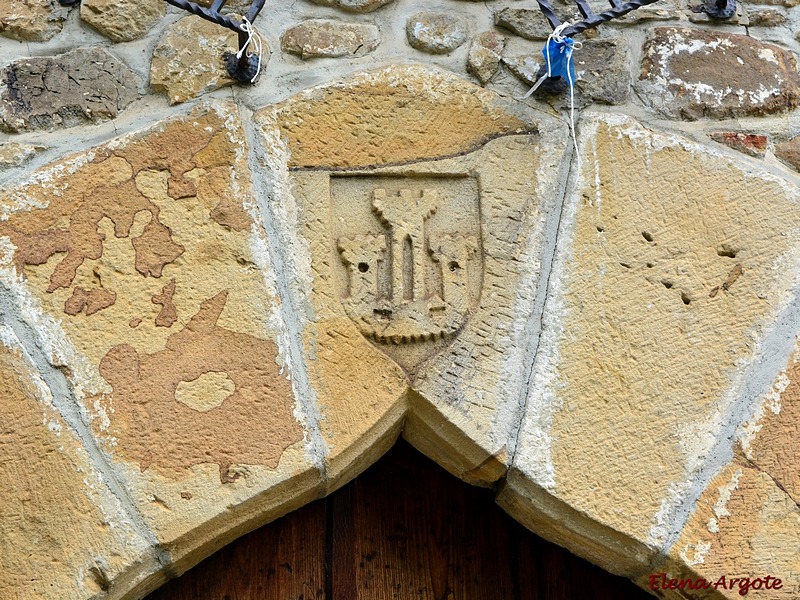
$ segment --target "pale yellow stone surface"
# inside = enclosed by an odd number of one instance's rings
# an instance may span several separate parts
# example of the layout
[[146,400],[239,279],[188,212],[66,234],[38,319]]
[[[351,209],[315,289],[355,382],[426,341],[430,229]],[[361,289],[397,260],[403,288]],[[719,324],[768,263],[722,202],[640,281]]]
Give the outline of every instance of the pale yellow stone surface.
[[[652,133],[628,117],[586,116],[581,144],[582,174],[575,191],[568,199],[546,315],[545,329],[512,478],[504,493],[506,505],[520,504],[513,496],[534,497],[547,493],[577,512],[567,525],[579,538],[583,529],[599,524],[612,530],[621,540],[608,536],[609,553],[584,551],[607,569],[632,575],[646,563],[647,555],[666,541],[673,513],[721,434],[725,412],[737,392],[742,370],[752,358],[754,349],[792,294],[797,270],[797,234],[800,223],[797,188],[674,136]],[[562,532],[568,546],[581,553],[580,545]],[[639,545],[639,556],[624,549],[627,543]]]
[[197,411],[205,412],[221,406],[223,402],[235,392],[235,384],[226,373],[219,372],[210,372],[200,375],[197,379],[187,382],[183,381],[178,384],[175,393],[175,400],[184,404]]
[[303,228],[312,257],[313,280],[305,292],[314,312],[314,319],[304,325],[303,342],[308,356],[307,365],[321,415],[320,430],[326,448],[326,463],[330,490],[345,483],[371,464],[393,444],[398,435],[402,417],[407,407],[406,395],[407,385],[403,372],[393,361],[378,351],[363,337],[337,300],[337,293],[330,275],[331,250],[334,243],[329,226],[329,201],[328,174],[308,172],[292,175],[293,187],[304,217]]
[[14,39],[32,41],[48,41],[61,31],[67,10],[62,8],[56,0],[4,0],[0,5],[0,35]]
[[[377,458],[398,433],[399,419],[409,410],[403,435],[462,479],[486,486],[503,475],[508,455],[506,449],[524,380],[525,318],[530,312],[537,279],[543,212],[550,204],[566,132],[542,115],[510,104],[463,79],[419,67],[394,67],[301,94],[256,116],[269,152],[284,155],[275,167],[278,211],[298,218],[286,224],[292,229],[299,295],[308,299],[311,316],[304,326],[307,361],[322,417],[320,425],[328,450],[329,479],[337,485]],[[367,257],[376,248],[393,248],[383,259]],[[402,231],[409,231],[405,258],[401,258]],[[414,210],[429,211],[417,219]]]
[[43,169],[28,182],[0,194],[0,208],[9,218],[0,223],[0,241],[5,249],[1,275],[18,302],[29,302],[34,311],[29,317],[45,334],[53,362],[65,364],[99,441],[112,458],[136,505],[174,562],[172,569],[183,570],[235,536],[310,500],[320,477],[305,448],[301,409],[296,406],[289,367],[276,342],[283,330],[266,244],[250,187],[244,137],[235,107],[223,104],[201,107],[188,117],[175,119]]
[[162,0],[82,0],[80,7],[80,15],[82,20],[95,28],[102,34],[114,42],[126,42],[141,38],[166,15],[166,3]]
[[54,408],[50,391],[22,354],[15,335],[6,325],[0,324],[0,410],[3,416],[0,426],[0,484],[4,492],[0,495],[0,598],[44,598],[75,599],[93,597],[114,582],[113,590],[132,585],[158,569],[158,565],[145,540],[132,524],[130,517],[111,493],[80,441]]
[[[798,423],[794,361],[755,420],[743,429],[735,458],[708,486],[674,545],[665,548],[677,511],[723,432],[746,365],[795,286],[800,226],[798,189],[752,166],[673,135],[653,133],[630,118],[587,114],[581,125],[581,177],[564,184],[568,131],[563,123],[449,74],[417,66],[395,66],[304,92],[256,113],[258,187],[252,185],[245,137],[235,105],[216,104],[63,160],[0,192],[0,281],[54,364],[63,367],[99,442],[172,572],[181,572],[237,536],[344,484],[370,465],[401,435],[452,473],[473,485],[500,486],[499,503],[521,523],[611,571],[628,575],[644,586],[658,551],[669,551],[664,569],[697,576],[770,574],[798,582]],[[78,444],[62,445],[69,431],[25,373],[19,355],[0,360],[0,379],[32,444],[20,449],[17,429],[0,449],[13,499],[30,493],[16,476],[31,462],[47,460],[41,495],[47,505],[72,497],[63,530],[97,545],[79,543],[64,565],[64,597],[86,598],[108,582],[117,594],[142,594],[159,580],[134,550],[147,542],[120,542],[103,520],[97,529],[111,538],[92,538],[94,522],[71,517],[106,506],[71,470],[88,460]],[[188,16],[167,32],[153,61],[152,84],[178,103],[225,84],[221,63],[206,64],[187,77],[187,57],[216,34],[214,60],[236,41],[218,27]],[[16,500],[7,509],[13,543],[0,558],[20,571],[36,527],[58,528],[57,516],[20,515]],[[564,185],[568,185],[538,351],[536,306],[544,247],[553,239]],[[111,557],[98,572],[80,565],[103,549]],[[16,409],[38,405],[45,425]],[[61,527],[47,544],[66,552]]]
[[[238,49],[237,34],[214,23],[190,15],[180,19],[169,27],[162,36],[154,51],[150,69],[150,84],[153,91],[165,93],[172,104],[185,102],[208,92],[234,84],[235,80],[228,75],[223,57],[224,53],[235,53]],[[269,50],[262,36],[263,58],[262,70],[266,68],[266,62],[269,55]]]

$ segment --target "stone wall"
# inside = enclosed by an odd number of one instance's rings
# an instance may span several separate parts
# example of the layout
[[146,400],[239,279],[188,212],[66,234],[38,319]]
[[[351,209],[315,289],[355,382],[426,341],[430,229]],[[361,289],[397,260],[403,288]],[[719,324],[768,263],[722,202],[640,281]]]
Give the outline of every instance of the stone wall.
[[[0,440],[0,598],[138,598],[245,532],[334,490],[372,464],[400,435],[469,484],[496,488],[499,504],[530,529],[665,598],[740,597],[743,577],[761,598],[800,598],[800,297],[800,86],[797,0],[744,4],[730,20],[716,23],[677,0],[662,0],[581,37],[574,102],[577,140],[572,146],[569,94],[542,93],[520,100],[537,75],[548,27],[532,1],[276,0],[257,21],[264,51],[263,71],[253,86],[236,86],[223,67],[223,53],[236,49],[235,34],[157,1],[86,0],[69,10],[53,0],[5,0],[0,7]],[[710,589],[663,589],[688,578],[718,584]],[[574,8],[557,0],[557,12],[572,19]]]

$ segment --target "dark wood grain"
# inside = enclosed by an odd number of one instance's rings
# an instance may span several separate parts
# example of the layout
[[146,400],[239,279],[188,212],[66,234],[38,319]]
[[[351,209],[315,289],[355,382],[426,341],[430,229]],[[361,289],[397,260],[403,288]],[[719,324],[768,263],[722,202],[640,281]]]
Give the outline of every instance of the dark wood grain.
[[492,491],[473,488],[455,479],[401,441],[383,459],[353,482],[329,496],[237,540],[185,574],[149,596],[147,600],[616,600],[647,600],[653,598],[626,580],[609,574],[528,532],[495,505]]

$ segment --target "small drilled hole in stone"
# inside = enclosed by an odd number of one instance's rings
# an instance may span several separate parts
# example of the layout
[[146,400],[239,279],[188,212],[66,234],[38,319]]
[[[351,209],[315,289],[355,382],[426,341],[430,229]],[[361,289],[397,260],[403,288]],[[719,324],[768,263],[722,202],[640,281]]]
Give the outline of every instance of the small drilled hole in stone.
[[451,261],[448,266],[449,270],[453,272],[460,268],[460,267],[459,263],[455,261]]
[[647,241],[649,242],[653,242],[653,237],[649,232],[643,231],[642,234],[643,238]]
[[726,246],[722,246],[720,250],[719,248],[717,251],[718,256],[722,257],[735,258],[737,255],[737,251],[730,248]]
[[631,268],[630,264],[625,263],[621,262],[619,264],[623,267],[629,269]]
[[653,263],[648,263],[650,262],[646,263],[646,265],[648,268],[652,268],[654,266]]
[[359,264],[358,262],[358,269],[361,273],[365,273],[369,271],[369,266],[368,264],[364,262],[360,262]]
[[665,288],[669,289],[673,287],[673,283],[671,281],[667,280],[662,280],[661,282],[664,286]]
[[685,292],[681,292],[681,299],[685,305],[689,305],[691,301],[691,300]]
[[605,231],[605,228],[599,225],[597,226],[596,227],[597,231],[601,233]]

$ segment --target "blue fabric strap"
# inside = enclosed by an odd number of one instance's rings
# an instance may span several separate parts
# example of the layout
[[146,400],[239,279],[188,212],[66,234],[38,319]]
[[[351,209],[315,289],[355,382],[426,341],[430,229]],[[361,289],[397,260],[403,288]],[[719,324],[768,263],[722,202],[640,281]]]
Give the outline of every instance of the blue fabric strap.
[[565,80],[574,82],[576,79],[574,63],[571,59],[574,45],[574,40],[570,37],[564,37],[557,40],[550,36],[542,51],[543,56],[548,69],[548,77],[561,77]]

